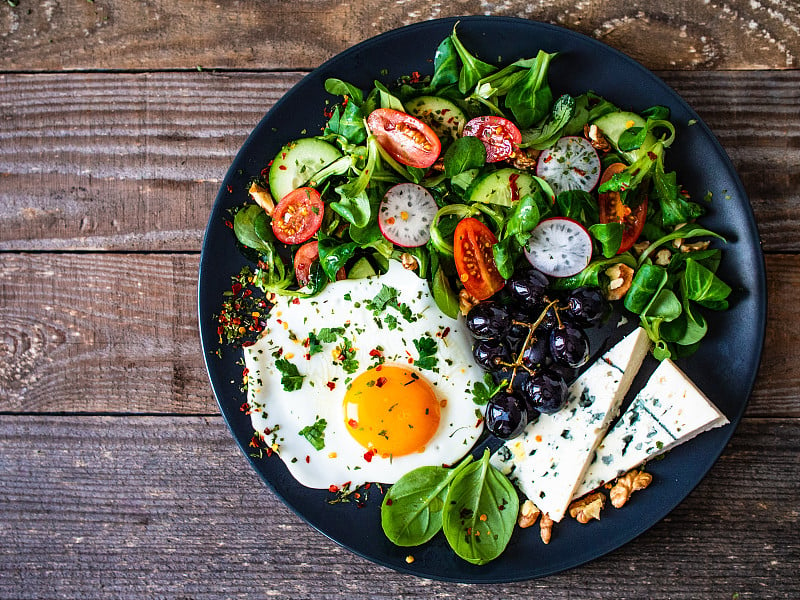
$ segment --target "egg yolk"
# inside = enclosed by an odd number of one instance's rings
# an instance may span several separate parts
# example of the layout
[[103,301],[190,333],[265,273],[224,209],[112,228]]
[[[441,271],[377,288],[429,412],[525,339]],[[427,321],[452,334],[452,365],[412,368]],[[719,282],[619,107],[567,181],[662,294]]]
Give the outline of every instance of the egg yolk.
[[360,445],[382,456],[400,456],[422,451],[438,429],[440,418],[440,405],[430,384],[413,370],[399,366],[382,365],[364,372],[353,381],[343,400],[344,417],[347,430]]

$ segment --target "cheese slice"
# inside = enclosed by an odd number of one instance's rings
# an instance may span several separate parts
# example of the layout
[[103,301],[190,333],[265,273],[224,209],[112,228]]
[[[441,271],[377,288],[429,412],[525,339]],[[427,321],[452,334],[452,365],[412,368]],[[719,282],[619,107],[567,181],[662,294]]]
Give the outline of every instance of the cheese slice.
[[618,414],[620,405],[651,345],[644,329],[638,328],[612,348],[580,375],[570,387],[566,406],[554,414],[541,414],[537,420],[527,426],[521,436],[505,443],[492,457],[491,463],[508,476],[534,504],[556,522],[563,518],[576,489],[583,479],[584,472],[610,423]]
[[671,360],[664,359],[620,419],[610,431],[597,449],[595,459],[588,467],[583,480],[573,497],[578,497],[635,468],[647,460],[659,455],[707,430],[728,424],[728,420]]

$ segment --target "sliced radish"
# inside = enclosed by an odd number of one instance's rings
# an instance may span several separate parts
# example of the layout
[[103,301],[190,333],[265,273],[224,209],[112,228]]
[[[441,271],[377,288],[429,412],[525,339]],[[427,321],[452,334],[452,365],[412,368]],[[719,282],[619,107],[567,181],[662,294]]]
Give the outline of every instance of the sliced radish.
[[543,150],[538,159],[536,170],[537,175],[548,182],[556,194],[569,190],[581,190],[589,192],[597,185],[601,172],[601,163],[596,151],[589,141],[584,138],[575,136],[561,137],[551,148]]
[[378,220],[381,232],[390,242],[403,247],[415,247],[425,245],[430,238],[430,228],[438,209],[437,205],[432,195],[422,186],[411,183],[402,183],[394,186],[387,191],[379,207]]
[[581,224],[568,218],[556,217],[541,221],[533,231],[526,244],[524,252],[529,262],[537,269],[548,276],[561,277],[567,277],[577,274],[589,264],[592,254],[592,241],[589,233]]

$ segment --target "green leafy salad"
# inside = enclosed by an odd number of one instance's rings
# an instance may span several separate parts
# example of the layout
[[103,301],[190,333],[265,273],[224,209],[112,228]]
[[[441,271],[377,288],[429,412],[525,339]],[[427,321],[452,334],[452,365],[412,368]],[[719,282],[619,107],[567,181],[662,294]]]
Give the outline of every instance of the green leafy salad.
[[[552,298],[586,287],[595,291],[645,328],[657,359],[685,357],[694,352],[709,329],[702,310],[726,310],[731,289],[716,274],[723,252],[709,244],[723,237],[697,223],[707,210],[709,202],[692,200],[664,161],[677,133],[667,108],[657,105],[633,113],[594,93],[554,96],[548,78],[549,65],[559,56],[542,51],[504,66],[484,62],[464,47],[455,30],[436,49],[432,76],[409,75],[388,86],[378,81],[367,91],[340,79],[327,79],[325,89],[340,100],[323,108],[328,119],[319,134],[289,141],[248,189],[253,201],[235,210],[231,223],[235,236],[258,265],[239,274],[218,318],[220,341],[247,345],[262,330],[272,294],[311,298],[336,279],[369,277],[385,272],[394,259],[426,281],[440,310],[454,319],[479,303],[500,297],[517,274],[534,270],[545,276]],[[397,545],[421,545],[442,529],[450,545],[464,559],[481,565],[499,555],[510,539],[519,505],[512,485],[489,464],[488,454],[473,463],[471,457],[452,469],[429,467],[409,473],[387,492],[382,513],[384,531]],[[300,386],[303,379],[284,362],[283,385]],[[488,375],[483,402],[500,390]],[[307,430],[308,439],[318,439],[325,422]],[[490,531],[479,544],[467,531]],[[421,360],[436,350],[417,347]],[[412,496],[410,505],[397,500]],[[545,308],[536,325],[548,316]]]

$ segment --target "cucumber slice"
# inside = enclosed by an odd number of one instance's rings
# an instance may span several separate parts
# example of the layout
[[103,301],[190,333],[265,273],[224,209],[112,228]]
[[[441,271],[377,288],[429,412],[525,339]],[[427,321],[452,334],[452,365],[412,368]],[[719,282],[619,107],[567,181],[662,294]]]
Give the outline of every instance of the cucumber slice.
[[467,119],[464,113],[456,104],[449,100],[435,96],[420,96],[405,103],[405,107],[408,113],[420,119],[432,128],[443,144],[448,144],[460,136]]
[[[646,122],[642,117],[635,113],[626,111],[615,111],[617,112],[608,113],[595,120],[594,124],[602,131],[604,135],[617,151],[619,151],[617,144],[620,136],[627,129],[633,127],[642,127],[646,126]],[[641,155],[643,151],[639,149],[619,153],[630,163],[635,162]],[[648,133],[642,146],[644,148],[649,148],[656,140],[652,133]]]
[[334,146],[324,141],[313,138],[302,138],[285,145],[273,160],[269,173],[269,179],[270,191],[277,202],[293,190],[303,186],[318,172],[341,156],[341,152]]
[[530,174],[511,168],[502,168],[484,175],[475,180],[467,191],[467,201],[472,202],[480,202],[509,207],[522,197],[535,193],[538,188],[538,183]]

